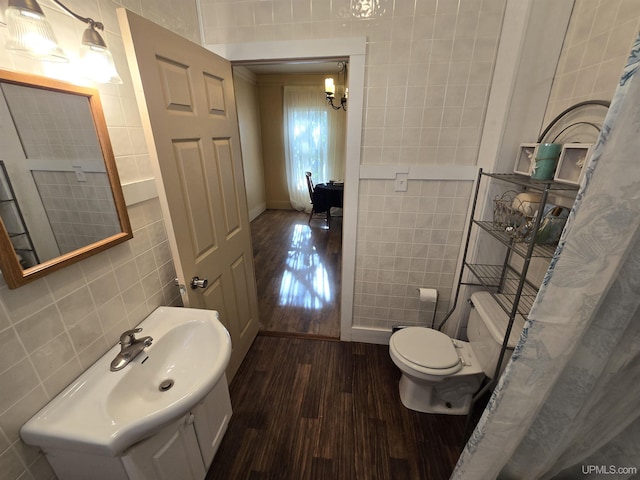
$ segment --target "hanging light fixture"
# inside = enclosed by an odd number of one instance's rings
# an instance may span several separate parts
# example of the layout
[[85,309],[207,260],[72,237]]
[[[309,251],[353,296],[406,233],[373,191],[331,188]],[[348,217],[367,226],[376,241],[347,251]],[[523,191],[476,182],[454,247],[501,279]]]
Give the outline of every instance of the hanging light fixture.
[[[7,48],[17,53],[41,60],[52,61],[69,61],[58,45],[50,25],[36,0],[9,0],[6,16],[6,22],[9,27],[9,40],[7,44]],[[86,77],[96,82],[121,84],[122,80],[118,74],[111,54],[98,30],[104,31],[104,25],[90,18],[81,16],[72,11],[58,0],[51,0],[70,15],[88,25],[83,34],[80,50],[80,59],[84,67],[83,70]]]
[[87,18],[89,26],[83,34],[80,52],[81,60],[84,65],[84,73],[91,79],[99,83],[104,83],[123,84],[122,80],[118,74],[113,58],[103,38],[96,30],[96,28],[103,30],[102,24]]
[[9,30],[9,38],[6,45],[7,48],[17,54],[40,60],[63,62],[69,61],[60,47],[53,31],[43,11],[36,0],[9,0],[5,15],[5,20]]
[[343,77],[343,83],[342,81],[343,91],[339,105],[335,105],[334,102],[336,90],[336,86],[333,78],[329,77],[325,79],[325,91],[326,99],[330,106],[335,110],[342,108],[345,112],[347,110],[348,88],[346,87],[347,83],[347,64],[344,60],[337,63],[339,67],[338,76],[338,80],[340,81],[341,73]]

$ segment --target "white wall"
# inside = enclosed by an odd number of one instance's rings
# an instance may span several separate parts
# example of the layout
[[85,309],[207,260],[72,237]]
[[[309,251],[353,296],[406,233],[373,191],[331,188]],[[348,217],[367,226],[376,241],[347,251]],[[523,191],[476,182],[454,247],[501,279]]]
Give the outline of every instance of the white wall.
[[[536,141],[538,136],[553,118],[566,108],[576,103],[587,100],[611,100],[631,46],[640,28],[640,3],[634,0],[521,0],[517,2],[509,2],[488,109],[488,116],[481,142],[479,164],[489,171],[511,171],[520,143]],[[540,283],[548,266],[548,260],[533,258],[529,271],[529,279],[534,283]],[[485,197],[489,200],[478,208],[486,208],[485,218],[491,219],[491,200],[495,193]],[[465,326],[463,311],[452,320],[461,322],[462,336]],[[556,203],[568,202],[556,197]],[[554,15],[549,17],[548,11],[553,11]]]
[[640,29],[640,3],[636,0],[576,0],[568,30],[564,42],[545,116],[545,125],[566,108],[581,101],[598,99],[611,101],[631,47]]
[[[509,0],[507,4],[496,64],[479,152],[478,165],[488,172],[511,172],[519,144],[535,140],[541,128],[557,62],[573,6],[573,0]],[[480,263],[490,263],[501,264],[504,260],[504,249],[500,244],[480,235],[475,229],[471,233],[468,257]],[[465,338],[467,315],[469,308],[465,301],[476,287],[462,286],[457,308],[446,326],[446,332]],[[489,184],[484,181],[480,186],[476,218],[492,220],[493,198],[507,188],[499,185],[488,188]],[[473,283],[476,279],[465,271],[465,279]],[[462,251],[458,260],[458,270],[462,262]],[[477,255],[482,251],[482,259]]]
[[[204,44],[212,44],[366,37],[364,100],[360,178],[355,246],[355,292],[353,296],[353,327],[386,333],[400,318],[405,323],[418,323],[418,298],[416,288],[422,286],[439,289],[441,295],[440,316],[446,311],[455,273],[455,258],[462,239],[462,222],[451,216],[463,214],[460,203],[468,203],[471,182],[442,181],[440,167],[475,166],[501,24],[505,0],[390,2],[379,2],[380,7],[369,17],[360,16],[343,0],[312,2],[305,0],[242,1],[200,0]],[[409,182],[409,192],[394,192],[394,180],[378,173],[425,166],[438,167]],[[444,262],[442,254],[446,251],[449,258]]]
[[[379,2],[371,17],[364,17],[351,7],[358,3],[337,0],[322,2],[295,0],[252,1],[200,0],[204,44],[211,44],[367,37],[364,119],[359,183],[353,327],[386,332],[392,324],[420,322],[416,286],[437,288],[441,295],[439,318],[448,308],[456,270],[453,252],[459,252],[463,232],[458,219],[464,214],[459,204],[468,202],[469,182],[448,183],[434,174],[409,181],[408,193],[395,192],[390,172],[417,167],[482,166],[491,170],[510,169],[519,143],[535,137],[544,125],[546,108],[573,1],[510,0]],[[603,61],[595,85],[609,83],[603,78],[612,56],[624,55],[632,38],[623,33],[637,26],[632,20],[640,8],[636,0],[576,0],[576,11],[582,19],[570,32],[567,42],[581,47],[580,55],[591,62],[595,46]],[[495,74],[497,46],[500,37],[506,52],[502,70]],[[608,43],[578,40],[578,30]],[[491,93],[492,104],[487,102],[493,79],[498,80]],[[502,23],[506,5],[510,13],[509,21]],[[561,69],[572,65],[571,61],[561,60]],[[621,37],[625,47],[614,46]]]
[[234,83],[239,125],[248,208],[250,222],[266,209],[266,200],[265,183],[261,137],[260,114],[256,76],[245,67],[234,67]]
[[[19,427],[78,375],[117,342],[121,332],[137,324],[156,307],[180,301],[174,282],[175,273],[157,198],[127,207],[135,235],[132,240],[15,290],[10,290],[0,280],[0,478],[49,479],[53,473],[38,449],[25,446],[19,438]],[[157,1],[153,0],[67,0],[66,4],[84,16],[89,16],[106,24],[105,39],[113,54],[124,85],[98,85],[122,184],[147,184],[151,171],[115,11],[117,7],[124,6],[196,42],[200,36],[195,2],[186,0]],[[70,64],[49,65],[13,55],[3,48],[8,30],[0,25],[0,68],[56,77],[73,82],[81,81],[75,68],[78,48],[85,25],[63,13],[50,2],[42,1],[42,6],[65,51],[73,59]],[[137,188],[128,186],[126,191],[135,192]]]

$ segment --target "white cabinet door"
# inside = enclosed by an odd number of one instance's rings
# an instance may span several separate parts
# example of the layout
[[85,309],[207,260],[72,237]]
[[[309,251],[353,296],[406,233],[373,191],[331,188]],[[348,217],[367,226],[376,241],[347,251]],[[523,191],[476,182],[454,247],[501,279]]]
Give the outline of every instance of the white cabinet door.
[[164,428],[157,434],[133,446],[124,453],[122,461],[131,480],[202,480],[206,474],[193,424],[194,418],[193,414],[189,413],[184,417]]
[[193,410],[195,417],[194,423],[197,437],[206,469],[211,465],[212,461],[227,428],[228,423],[232,414],[232,410],[228,388],[226,375],[223,376],[216,385],[200,404],[197,405]]

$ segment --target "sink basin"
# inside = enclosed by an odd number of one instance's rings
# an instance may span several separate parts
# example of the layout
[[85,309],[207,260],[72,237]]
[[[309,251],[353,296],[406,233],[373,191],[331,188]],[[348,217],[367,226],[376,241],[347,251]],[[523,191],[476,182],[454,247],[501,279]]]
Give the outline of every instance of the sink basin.
[[125,367],[117,372],[110,371],[110,363],[120,350],[119,344],[110,350],[22,427],[21,435],[25,443],[47,449],[66,449],[103,455],[117,456],[130,446],[151,435],[171,421],[185,414],[205,397],[223,376],[231,355],[231,340],[216,311],[174,307],[159,307],[139,325],[144,330],[139,334],[153,336],[153,343]]

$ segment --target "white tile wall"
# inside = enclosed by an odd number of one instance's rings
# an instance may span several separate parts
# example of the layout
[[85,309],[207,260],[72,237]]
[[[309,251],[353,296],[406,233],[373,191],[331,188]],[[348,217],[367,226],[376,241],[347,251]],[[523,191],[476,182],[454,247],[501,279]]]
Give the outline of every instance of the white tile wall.
[[[439,0],[366,2],[343,0],[322,1],[304,0],[199,0],[202,9],[205,43],[217,43],[367,36],[362,163],[379,165],[438,164],[475,165],[504,8],[505,0]],[[412,302],[417,302],[416,285],[438,288],[441,298],[446,298],[453,285],[448,258],[432,258],[444,248],[450,257],[460,248],[460,240],[454,233],[444,243],[442,227],[423,238],[424,228],[414,224],[412,213],[398,210],[417,198],[433,200],[427,208],[447,202],[451,197],[425,194],[436,182],[412,182],[408,193],[392,193],[392,183],[362,179],[358,221],[354,326],[388,328],[400,320],[404,323],[420,320]],[[547,114],[548,120],[568,105],[587,98],[611,98],[621,68],[638,27],[639,9],[637,0],[577,0]],[[462,193],[456,200],[460,204],[469,203]],[[447,305],[443,300],[438,311],[441,316]],[[416,271],[406,270],[406,257]],[[406,247],[411,245],[412,255],[407,258]],[[428,209],[416,215],[434,215]]]
[[[157,306],[172,304],[180,300],[172,281],[175,275],[158,199],[129,207],[129,213],[134,232],[132,240],[15,290],[10,290],[0,280],[0,479],[36,480],[53,478],[52,470],[38,450],[24,445],[19,438],[19,427],[80,373],[117,342],[120,332],[137,324]],[[125,183],[152,177],[146,146],[142,138],[142,129],[115,11],[117,7],[124,6],[196,42],[200,39],[195,0],[66,0],[65,4],[84,16],[89,16],[106,24],[105,39],[112,52],[124,85],[91,85],[99,88],[121,181]],[[47,2],[40,2],[67,54],[72,58],[72,63],[53,66],[13,55],[0,47],[0,68],[52,76],[80,83],[73,61],[85,26]],[[6,42],[6,28],[0,27],[0,45]]]
[[177,304],[180,299],[172,285],[175,274],[157,198],[131,207],[129,212],[134,230],[134,240],[123,244],[15,290],[9,290],[5,285],[0,290],[0,349],[3,362],[0,371],[0,437],[12,444],[0,457],[17,455],[24,469],[37,459],[37,452],[21,444],[18,435],[20,425],[112,346],[116,343],[121,332],[136,325],[158,305]]
[[[640,30],[640,3],[636,0],[576,0],[552,85],[550,97],[545,114],[544,126],[565,109],[579,102],[587,100],[611,100],[616,89],[631,47]],[[528,278],[533,284],[540,284],[548,267],[548,260],[533,258],[530,266]]]
[[[506,0],[382,0],[370,2],[342,0],[200,0],[205,43],[223,43],[367,36],[362,163],[376,165],[475,164],[504,8]],[[455,261],[461,242],[463,218],[469,201],[470,182],[410,181],[408,193],[393,193],[393,182],[361,179],[358,218],[354,326],[388,328],[393,324],[418,322],[416,286],[438,288],[442,300],[438,309],[441,316],[447,310],[448,293],[452,290]]]
[[[379,0],[368,18],[353,0],[200,0],[205,43],[214,43],[364,36],[368,39],[366,63],[363,162],[370,164],[474,164],[505,0]],[[18,427],[78,373],[116,342],[118,331],[138,322],[149,310],[174,298],[172,264],[156,201],[129,209],[136,232],[134,240],[14,291],[0,288],[0,473],[7,478],[49,478],[52,472],[39,452],[23,445],[18,438]],[[453,285],[453,265],[460,245],[464,213],[471,186],[466,182],[410,181],[407,193],[394,192],[390,181],[362,180],[358,220],[357,279],[355,305],[357,325],[386,328],[396,323],[419,321],[425,313],[418,310],[416,286],[437,287],[443,299]],[[106,38],[125,84],[99,87],[122,183],[152,177],[114,8],[122,5],[197,42],[199,37],[195,0],[66,0],[70,7],[106,23]],[[548,111],[549,116],[583,96],[612,92],[638,22],[637,0],[576,0],[576,11],[564,53]],[[73,52],[84,26],[45,4],[46,11],[67,51]],[[41,64],[0,51],[0,67],[44,74]],[[0,43],[4,43],[5,29],[0,28]]]
[[85,246],[116,234],[120,231],[120,227],[112,196],[111,190],[106,173],[85,172],[83,181],[78,181],[75,172],[63,171],[31,171],[61,255]]
[[354,320],[358,326],[384,329],[396,324],[415,325],[431,323],[433,315],[432,305],[421,306],[417,289],[421,287],[438,289],[440,296],[436,321],[441,321],[449,306],[449,296],[453,285],[457,258],[462,238],[472,183],[464,181],[408,181],[408,192],[394,192],[394,181],[374,180],[362,180],[361,185],[361,196],[359,209],[354,310]]
[[575,4],[556,73],[545,117],[545,125],[566,108],[581,101],[594,99],[611,100],[615,91],[622,69],[627,59],[631,47],[640,29],[640,3],[636,0],[575,0]]
[[40,160],[73,159],[93,160],[101,159],[102,155],[88,107],[88,101],[85,97],[65,95],[57,92],[14,85],[3,85],[3,90],[24,149],[26,158]]

